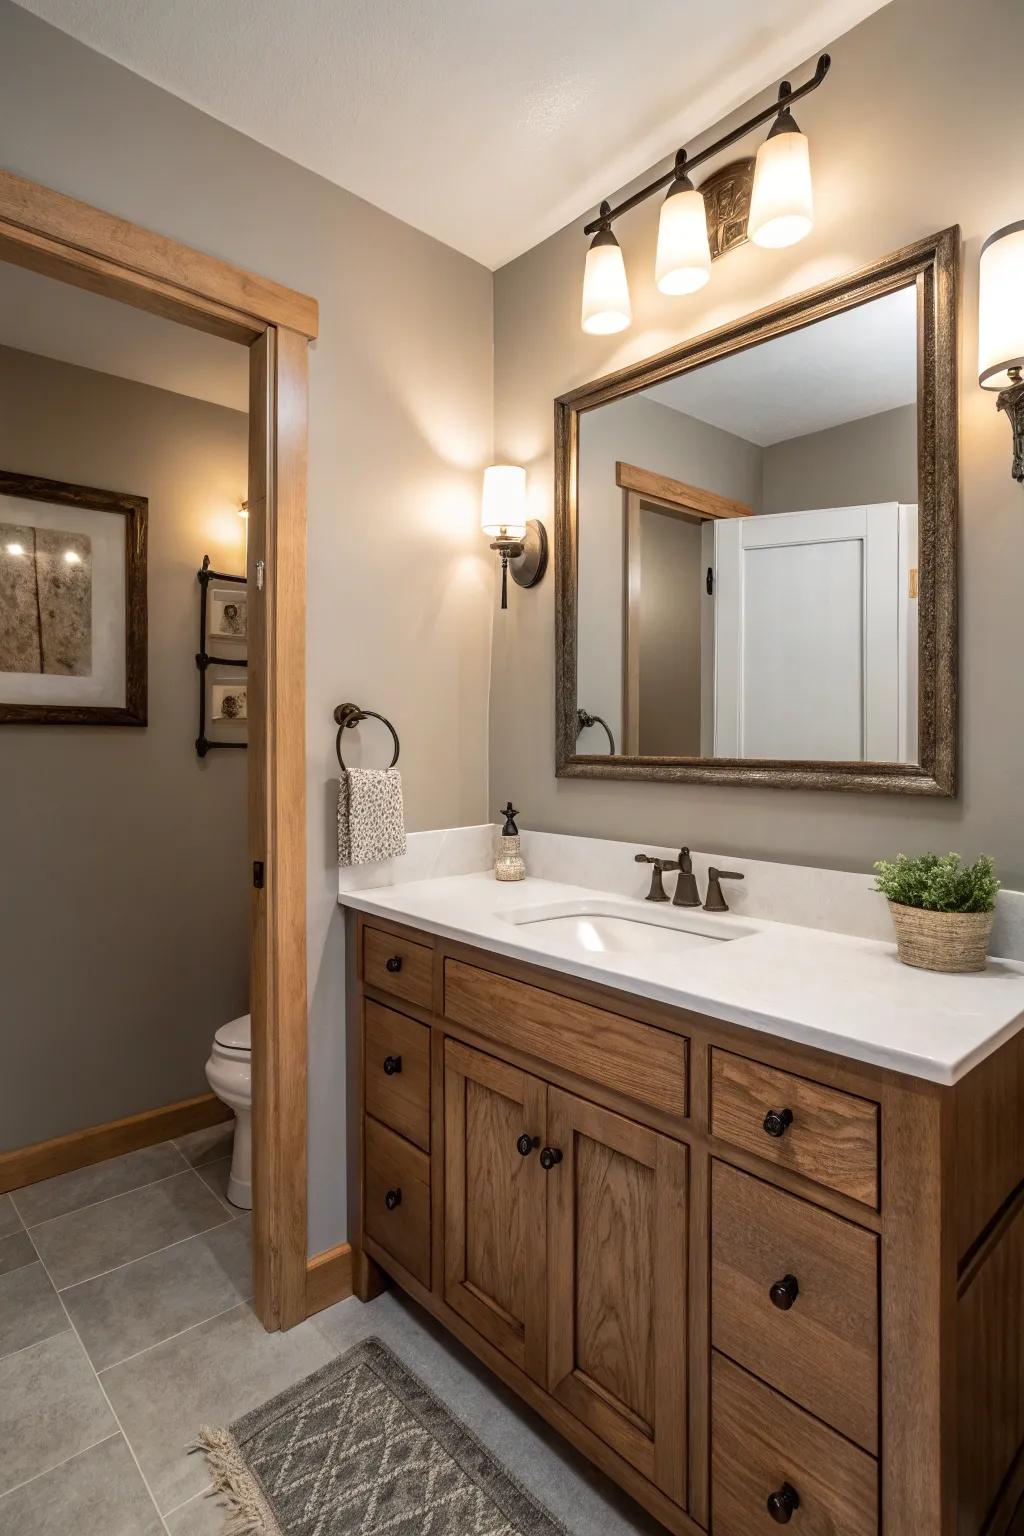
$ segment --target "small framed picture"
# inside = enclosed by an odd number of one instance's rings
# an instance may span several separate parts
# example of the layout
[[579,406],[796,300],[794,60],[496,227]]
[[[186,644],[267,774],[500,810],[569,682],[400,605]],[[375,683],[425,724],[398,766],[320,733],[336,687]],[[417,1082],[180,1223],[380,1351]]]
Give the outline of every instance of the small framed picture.
[[243,588],[211,588],[209,596],[208,622],[210,637],[231,640],[245,640],[247,636],[247,596]]
[[211,719],[215,721],[232,722],[245,722],[247,718],[247,678],[243,676],[227,682],[216,681],[211,684]]
[[0,470],[0,723],[147,724],[147,598],[146,545],[148,502],[145,498]]

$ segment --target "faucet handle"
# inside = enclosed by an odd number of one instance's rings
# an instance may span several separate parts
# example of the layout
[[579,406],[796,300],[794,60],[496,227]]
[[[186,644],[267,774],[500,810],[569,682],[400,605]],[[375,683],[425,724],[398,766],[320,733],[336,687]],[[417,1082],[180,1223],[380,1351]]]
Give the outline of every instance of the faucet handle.
[[729,910],[723,894],[720,883],[721,879],[730,879],[741,880],[745,878],[743,873],[724,870],[711,866],[708,871],[708,887],[704,907],[705,911],[725,912]]
[[699,907],[701,903],[692,864],[691,851],[687,846],[680,849],[678,865],[679,874],[673,899],[673,905],[683,907]]
[[664,889],[662,877],[664,872],[679,868],[679,861],[666,859],[637,852],[633,860],[638,863],[650,864],[653,866],[651,884],[646,900],[656,902],[665,902],[669,899]]

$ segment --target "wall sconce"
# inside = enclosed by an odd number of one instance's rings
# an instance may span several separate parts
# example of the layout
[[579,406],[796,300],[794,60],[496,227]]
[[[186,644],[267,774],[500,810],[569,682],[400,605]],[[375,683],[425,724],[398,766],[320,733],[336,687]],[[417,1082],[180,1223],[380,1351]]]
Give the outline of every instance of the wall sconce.
[[[602,201],[597,218],[585,226],[584,233],[595,236],[587,253],[584,276],[581,325],[590,334],[610,334],[626,328],[632,322],[631,305],[622,251],[611,227],[614,221],[666,186],[668,190],[660,215],[655,274],[657,289],[668,295],[696,293],[709,279],[712,259],[747,237],[762,247],[779,248],[796,243],[810,232],[814,218],[808,141],[791,115],[791,105],[819,87],[830,69],[830,57],[823,53],[811,78],[794,91],[787,80],[781,83],[776,102],[689,159],[685,149],[678,150],[674,168],[615,208]],[[746,229],[738,235],[734,229],[725,243],[719,236],[719,209],[706,207],[703,191],[694,187],[689,174],[698,166],[722,152],[774,116],[775,122],[756,156]],[[738,185],[742,180],[743,165],[725,167],[707,184],[708,188],[726,174]]]
[[545,573],[548,557],[547,532],[539,521],[526,518],[526,470],[515,465],[492,465],[484,470],[481,522],[482,531],[491,538],[490,548],[500,553],[502,565],[501,609],[507,609],[507,577],[510,568],[514,579],[521,587],[528,588],[538,583]]
[[997,230],[985,240],[981,250],[979,280],[979,383],[982,388],[997,391],[996,408],[1007,413],[1011,425],[1013,449],[1011,473],[1014,480],[1024,483],[1024,219]]

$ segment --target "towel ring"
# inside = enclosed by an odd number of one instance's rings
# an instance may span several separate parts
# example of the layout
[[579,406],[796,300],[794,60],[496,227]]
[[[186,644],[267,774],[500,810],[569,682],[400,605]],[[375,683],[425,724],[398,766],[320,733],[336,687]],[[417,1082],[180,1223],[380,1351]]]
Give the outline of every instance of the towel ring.
[[391,722],[377,712],[364,710],[350,703],[346,703],[335,708],[333,717],[339,726],[336,741],[336,752],[341,771],[347,772],[341,750],[342,735],[345,728],[353,728],[362,721],[368,718],[374,718],[384,724],[390,733],[394,744],[394,752],[390,767],[393,768],[398,762],[400,750],[398,734]]
[[583,730],[598,725],[602,726],[608,737],[610,755],[616,755],[615,741],[611,730],[607,723],[602,717],[591,714],[583,708],[577,708],[577,738]]

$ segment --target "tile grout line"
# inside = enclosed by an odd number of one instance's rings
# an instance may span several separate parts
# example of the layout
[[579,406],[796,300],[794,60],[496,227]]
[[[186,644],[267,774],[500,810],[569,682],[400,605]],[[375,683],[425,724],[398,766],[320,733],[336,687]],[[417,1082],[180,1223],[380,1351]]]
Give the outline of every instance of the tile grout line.
[[113,1439],[123,1438],[123,1431],[115,1430],[101,1439],[71,1454],[52,1466],[48,1467],[6,1490],[0,1496],[0,1507],[7,1497],[11,1495],[67,1465],[71,1462]]
[[211,1482],[206,1487],[166,1512],[164,1518],[167,1520],[200,1499],[204,1499],[216,1492],[216,1485]]
[[231,1225],[236,1218],[230,1218],[218,1222],[140,1255],[104,1270],[61,1287],[56,1286],[47,1269],[47,1275],[59,1295],[66,1293],[144,1261],[179,1245],[221,1230],[227,1225]]
[[186,1163],[184,1167],[162,1177],[86,1204],[34,1223],[31,1227],[25,1226],[24,1230],[29,1233],[58,1221],[62,1221],[88,1210],[93,1210],[102,1205],[132,1195],[182,1176],[186,1172],[197,1173],[190,1165]]
[[[54,1332],[0,1356],[0,1364],[4,1364],[31,1349],[37,1348],[53,1339],[60,1337],[65,1332],[70,1330],[66,1327],[62,1327]],[[43,1267],[44,1274],[49,1281],[49,1277]]]
[[234,1303],[169,1335],[122,1359],[103,1367],[97,1375],[105,1374],[145,1355],[171,1341],[182,1337],[189,1332],[242,1307],[250,1307],[251,1298],[239,1298]]
[[135,1465],[141,1480],[150,1498],[159,1523],[166,1536],[170,1535],[159,1506],[134,1450],[108,1394],[94,1367],[83,1340],[74,1323],[59,1291],[54,1287],[55,1292],[88,1366],[91,1371],[111,1415]]

